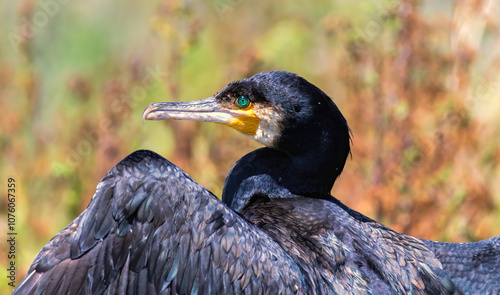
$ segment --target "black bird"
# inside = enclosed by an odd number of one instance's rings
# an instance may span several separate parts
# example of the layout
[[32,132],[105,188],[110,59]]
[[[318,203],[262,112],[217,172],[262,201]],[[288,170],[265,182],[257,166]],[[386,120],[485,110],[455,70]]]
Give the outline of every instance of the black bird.
[[155,294],[159,293],[180,294],[290,294],[392,294],[410,293],[449,294],[462,292],[488,294],[500,292],[500,237],[465,245],[426,241],[395,232],[342,204],[329,193],[350,151],[349,129],[343,116],[329,97],[316,87],[297,75],[285,72],[267,72],[230,84],[212,97],[196,102],[151,104],[144,112],[144,119],[186,119],[216,122],[228,125],[248,135],[266,146],[245,156],[236,163],[228,175],[223,192],[223,203],[174,165],[151,151],[137,151],[123,160],[102,179],[88,208],[48,243],[36,257],[25,278],[13,294],[78,294],[82,293],[105,294]]

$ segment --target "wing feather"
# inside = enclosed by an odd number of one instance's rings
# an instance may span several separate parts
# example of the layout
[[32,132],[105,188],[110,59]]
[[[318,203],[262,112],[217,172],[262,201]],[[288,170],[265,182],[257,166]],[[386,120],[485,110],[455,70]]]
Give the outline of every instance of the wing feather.
[[155,153],[148,151],[137,151],[126,158],[111,170],[98,185],[95,194],[86,210],[51,240],[38,254],[23,281],[13,294],[140,294],[176,293],[211,294],[219,292],[230,293],[253,293],[257,290],[284,290],[290,293],[307,292],[302,276],[298,267],[276,242],[260,230],[229,209],[208,191],[199,185],[180,169]]

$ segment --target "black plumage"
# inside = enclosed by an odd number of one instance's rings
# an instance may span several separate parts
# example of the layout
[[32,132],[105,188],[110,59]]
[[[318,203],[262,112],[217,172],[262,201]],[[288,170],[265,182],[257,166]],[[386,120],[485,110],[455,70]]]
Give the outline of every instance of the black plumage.
[[108,173],[99,184],[88,208],[45,246],[37,256],[25,279],[16,290],[15,294],[180,294],[238,294],[242,293],[259,294],[266,289],[270,294],[307,293],[302,275],[298,266],[275,241],[222,204],[216,197],[195,182],[180,169],[155,153],[148,151],[137,151],[123,160]]
[[356,293],[360,294],[417,293],[438,294],[471,293],[492,294],[500,292],[500,238],[465,244],[442,243],[422,240],[395,232],[347,207],[328,193],[341,172],[349,152],[349,129],[343,116],[328,96],[304,79],[288,72],[270,72],[258,74],[248,79],[232,83],[212,97],[198,102],[153,104],[143,113],[146,119],[185,119],[211,121],[228,125],[267,145],[237,161],[226,179],[222,202],[195,182],[181,170],[160,156],[150,151],[137,151],[126,158],[111,170],[99,184],[88,208],[41,250],[15,294],[189,294],[335,294]]

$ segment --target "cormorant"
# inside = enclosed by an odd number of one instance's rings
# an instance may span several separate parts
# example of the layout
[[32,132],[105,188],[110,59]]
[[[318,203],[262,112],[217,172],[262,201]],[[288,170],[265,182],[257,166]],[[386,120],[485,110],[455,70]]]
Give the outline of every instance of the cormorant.
[[231,83],[212,97],[200,101],[180,103],[158,103],[150,105],[143,114],[144,119],[184,119],[210,121],[228,125],[262,143],[266,146],[245,156],[234,165],[226,180],[222,202],[173,164],[151,151],[137,151],[125,158],[102,179],[87,209],[49,242],[36,257],[26,276],[14,294],[78,294],[82,293],[105,294],[330,294],[386,294],[417,293],[439,294],[500,292],[500,237],[474,243],[458,244],[427,241],[398,233],[348,208],[329,194],[335,180],[341,172],[350,151],[349,129],[343,116],[329,97],[315,86],[295,74],[277,71],[258,74],[250,78]]

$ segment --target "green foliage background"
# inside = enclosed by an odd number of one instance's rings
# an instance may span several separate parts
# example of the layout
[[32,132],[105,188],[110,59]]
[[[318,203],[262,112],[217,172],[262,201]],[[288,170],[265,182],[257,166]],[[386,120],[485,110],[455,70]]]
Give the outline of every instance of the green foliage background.
[[[0,7],[0,123],[1,178],[6,193],[8,176],[16,179],[17,284],[21,280],[39,249],[86,207],[98,182],[112,166],[136,149],[151,149],[161,154],[185,170],[201,184],[219,195],[227,172],[237,159],[259,146],[236,132],[215,124],[188,122],[142,122],[141,116],[145,106],[158,101],[191,100],[208,97],[231,81],[269,70],[287,70],[301,75],[329,94],[346,116],[353,133],[353,152],[332,193],[349,206],[399,231],[422,238],[458,242],[478,240],[500,234],[500,99],[499,64],[500,60],[499,11],[496,1],[385,1],[381,0],[339,1],[277,1],[259,2],[238,0],[188,1],[91,1],[24,0],[1,2]],[[1,198],[0,225],[3,242],[7,227],[7,199]],[[0,267],[4,272],[8,263],[7,246],[1,243]],[[3,274],[0,278],[0,292],[10,292]]]

